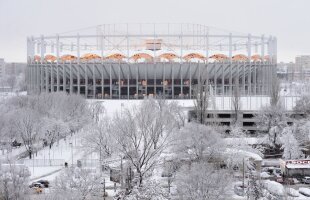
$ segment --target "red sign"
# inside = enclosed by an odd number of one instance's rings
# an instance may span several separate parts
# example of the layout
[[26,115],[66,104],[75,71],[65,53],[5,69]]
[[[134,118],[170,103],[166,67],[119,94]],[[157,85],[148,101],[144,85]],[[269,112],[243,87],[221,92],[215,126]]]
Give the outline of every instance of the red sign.
[[285,162],[287,163],[285,164],[306,164],[304,165],[310,164],[310,160],[289,160]]

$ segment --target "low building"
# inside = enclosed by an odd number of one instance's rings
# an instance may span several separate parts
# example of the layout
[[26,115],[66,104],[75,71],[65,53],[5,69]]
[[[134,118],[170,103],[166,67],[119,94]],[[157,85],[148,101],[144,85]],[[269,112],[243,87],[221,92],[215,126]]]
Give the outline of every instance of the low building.
[[282,173],[284,177],[297,177],[310,176],[310,160],[289,160],[283,161],[285,160],[280,160],[280,166]]

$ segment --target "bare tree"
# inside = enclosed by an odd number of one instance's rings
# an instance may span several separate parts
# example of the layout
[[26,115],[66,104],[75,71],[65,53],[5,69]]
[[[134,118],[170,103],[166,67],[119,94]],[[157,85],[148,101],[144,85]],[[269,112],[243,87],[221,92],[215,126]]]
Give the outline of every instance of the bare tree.
[[278,79],[275,74],[272,78],[270,94],[270,105],[273,106],[277,106],[279,104],[280,96],[280,84]]
[[278,127],[282,128],[287,125],[287,115],[285,111],[281,105],[276,105],[278,106],[270,106],[262,107],[259,111],[255,116],[257,123],[258,128],[263,132],[267,132],[268,133],[272,127],[278,126]]
[[195,108],[195,112],[197,119],[197,121],[201,124],[205,124],[205,121],[207,117],[207,111],[209,103],[209,87],[208,80],[207,76],[204,75],[204,71],[200,72],[199,71],[198,79],[198,83],[194,88],[194,94],[195,98],[194,102]]
[[144,176],[154,168],[158,161],[158,159],[164,149],[169,145],[171,132],[166,130],[171,130],[162,125],[161,120],[167,118],[163,115],[154,115],[158,112],[156,107],[151,107],[149,100],[145,100],[139,107],[135,107],[131,110],[129,109],[125,109],[122,114],[122,116],[116,115],[114,119],[113,132],[115,133],[117,146],[121,153],[129,160],[130,164],[134,167],[137,172],[139,176],[139,186],[142,186]]
[[181,171],[177,174],[176,181],[178,196],[180,200],[206,200],[223,199],[227,198],[229,194],[227,192],[230,185],[231,179],[228,172],[225,170],[217,170],[213,168],[214,167],[207,163],[194,163],[191,168],[184,166]]
[[302,113],[306,115],[305,117],[309,117],[310,113],[310,95],[308,94],[304,95],[302,95],[296,102],[296,104],[294,108],[294,111],[297,112]]
[[239,81],[237,77],[235,80],[236,85],[233,88],[231,100],[232,100],[232,106],[234,113],[234,124],[238,123],[240,110],[241,108],[241,101],[240,94]]
[[8,86],[10,86],[12,92],[14,90],[17,83],[17,80],[15,75],[11,75],[6,78],[6,83],[7,81]]
[[34,151],[36,140],[37,140],[40,133],[40,119],[38,113],[34,111],[27,108],[23,108],[25,109],[20,109],[16,111],[15,119],[12,119],[12,122],[14,125],[16,132],[18,132],[29,155],[30,160],[32,158],[32,154]]
[[111,123],[110,119],[107,117],[97,123],[90,124],[87,128],[88,130],[83,138],[82,143],[83,146],[85,151],[89,153],[91,152],[95,152],[99,154],[99,158],[100,162],[102,162],[104,158],[109,157],[112,155],[114,148],[115,144],[113,142],[113,134],[111,130]]
[[27,187],[29,181],[30,173],[27,167],[23,165],[13,163],[12,161],[8,160],[8,164],[1,164],[0,167],[0,199],[7,200],[17,200],[28,199],[27,195],[29,191],[28,185]]
[[95,102],[91,102],[90,106],[90,110],[91,112],[92,118],[95,122],[99,122],[100,118],[100,115],[104,114],[105,110],[104,106],[103,106],[102,102],[98,101],[93,101]]
[[54,143],[63,137],[70,133],[70,129],[69,129],[68,125],[61,120],[58,120],[54,118],[44,118],[42,122],[43,125],[41,129],[42,134],[42,138],[48,143],[50,149],[51,149]]

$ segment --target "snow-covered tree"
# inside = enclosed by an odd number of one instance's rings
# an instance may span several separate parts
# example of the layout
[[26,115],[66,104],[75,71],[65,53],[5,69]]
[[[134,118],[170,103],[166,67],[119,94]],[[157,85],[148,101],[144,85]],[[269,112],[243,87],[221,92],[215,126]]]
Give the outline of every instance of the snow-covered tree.
[[99,193],[98,196],[100,196],[100,191],[97,190],[101,187],[100,182],[100,180],[98,176],[92,173],[86,169],[74,168],[65,168],[63,172],[58,176],[56,178],[54,183],[55,183],[54,189],[52,194],[51,192],[50,196],[54,199],[75,199],[79,200],[92,199],[90,198],[93,193]]
[[276,126],[280,128],[282,128],[286,126],[287,124],[287,115],[284,109],[281,105],[278,105],[274,106],[270,106],[262,107],[261,109],[255,117],[257,121],[257,125],[259,129],[260,130],[264,132],[269,132],[271,128]]
[[41,128],[42,135],[41,138],[42,138],[46,141],[49,146],[50,150],[51,149],[54,143],[63,137],[67,135],[70,131],[68,124],[64,123],[61,119],[49,118],[44,118],[42,122],[43,126]]
[[300,99],[296,101],[296,106],[295,104],[294,110],[299,113],[303,113],[307,115],[306,116],[307,118],[310,114],[310,94],[302,95]]
[[217,170],[213,168],[214,167],[207,163],[194,163],[190,168],[187,166],[183,166],[182,170],[177,174],[176,179],[177,193],[180,200],[206,200],[223,199],[227,198],[228,193],[227,193],[230,187],[231,179],[228,172],[225,170]]
[[282,147],[280,147],[284,150],[283,154],[283,158],[288,159],[297,159],[301,157],[302,153],[300,146],[298,142],[295,138],[293,134],[293,127],[286,127],[283,131],[282,135],[280,139],[282,144]]
[[194,87],[194,92],[195,100],[194,98],[195,113],[197,122],[201,124],[205,124],[205,121],[207,117],[207,111],[209,104],[209,85],[207,72],[207,68],[203,67],[204,68],[199,67],[199,71],[198,84],[197,83]]
[[129,161],[136,171],[139,176],[139,185],[141,186],[145,175],[153,169],[157,162],[160,155],[164,149],[166,149],[170,142],[172,133],[175,127],[174,119],[169,112],[169,105],[163,102],[157,102],[151,98],[143,101],[139,106],[124,110],[121,115],[118,114],[114,117],[112,131],[115,135],[116,145],[118,149]]
[[242,138],[246,137],[246,134],[242,127],[242,125],[238,123],[236,123],[231,126],[230,127],[230,135],[233,137],[238,138]]
[[225,144],[219,133],[211,126],[202,125],[197,123],[191,122],[193,123],[189,123],[182,129],[177,134],[175,149],[178,154],[183,154],[179,156],[191,157],[194,160],[207,160],[217,156],[225,148]]
[[231,100],[232,102],[232,107],[234,114],[234,119],[233,124],[238,123],[240,110],[241,108],[241,101],[239,83],[239,78],[235,79],[235,81],[236,85],[233,88]]
[[152,180],[147,180],[143,186],[144,187],[134,187],[130,193],[129,195],[124,196],[123,200],[166,200],[170,199],[167,190],[160,185],[160,183]]
[[271,82],[270,99],[270,106],[274,107],[279,106],[280,96],[280,85],[279,81],[275,72],[273,72],[272,75],[273,76],[271,80],[272,80]]
[[247,189],[246,194],[248,198],[248,199],[259,200],[263,195],[262,187],[255,176],[254,176],[252,171],[250,169],[249,174],[248,186]]
[[35,149],[35,144],[40,135],[41,121],[37,112],[32,110],[28,108],[23,108],[25,109],[19,109],[15,111],[15,115],[12,115],[15,117],[12,121],[15,130],[19,135],[29,155],[30,160]]
[[90,107],[91,115],[92,119],[96,122],[99,122],[100,118],[100,115],[103,115],[105,111],[105,109],[102,103],[103,102],[97,101],[93,101],[95,102],[91,102]]
[[29,181],[30,173],[27,167],[23,165],[13,163],[12,161],[9,161],[8,164],[1,164],[0,167],[0,199],[7,200],[19,200],[28,199],[27,194],[29,193],[29,189],[28,185]]
[[109,118],[105,117],[100,121],[99,122],[90,124],[89,126],[85,128],[85,136],[83,136],[82,144],[86,152],[91,153],[89,152],[94,152],[99,154],[99,160],[102,161],[105,157],[110,157],[115,149],[115,146],[113,138],[113,133],[111,130],[111,121]]

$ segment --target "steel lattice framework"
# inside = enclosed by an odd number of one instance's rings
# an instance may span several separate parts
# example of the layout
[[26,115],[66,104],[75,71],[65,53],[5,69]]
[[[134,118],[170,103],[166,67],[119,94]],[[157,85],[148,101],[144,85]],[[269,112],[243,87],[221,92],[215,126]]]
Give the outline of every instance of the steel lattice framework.
[[238,87],[242,95],[268,95],[270,91],[271,80],[275,72],[277,57],[277,41],[275,37],[256,36],[249,34],[242,34],[194,24],[106,24],[49,36],[27,37],[27,46],[28,70],[27,76],[29,93],[64,91],[81,94],[89,98],[129,99],[140,98],[147,96],[163,95],[167,98],[193,98],[193,88],[198,82],[198,77],[203,76],[209,81],[210,91],[213,95],[232,95],[234,88]]

